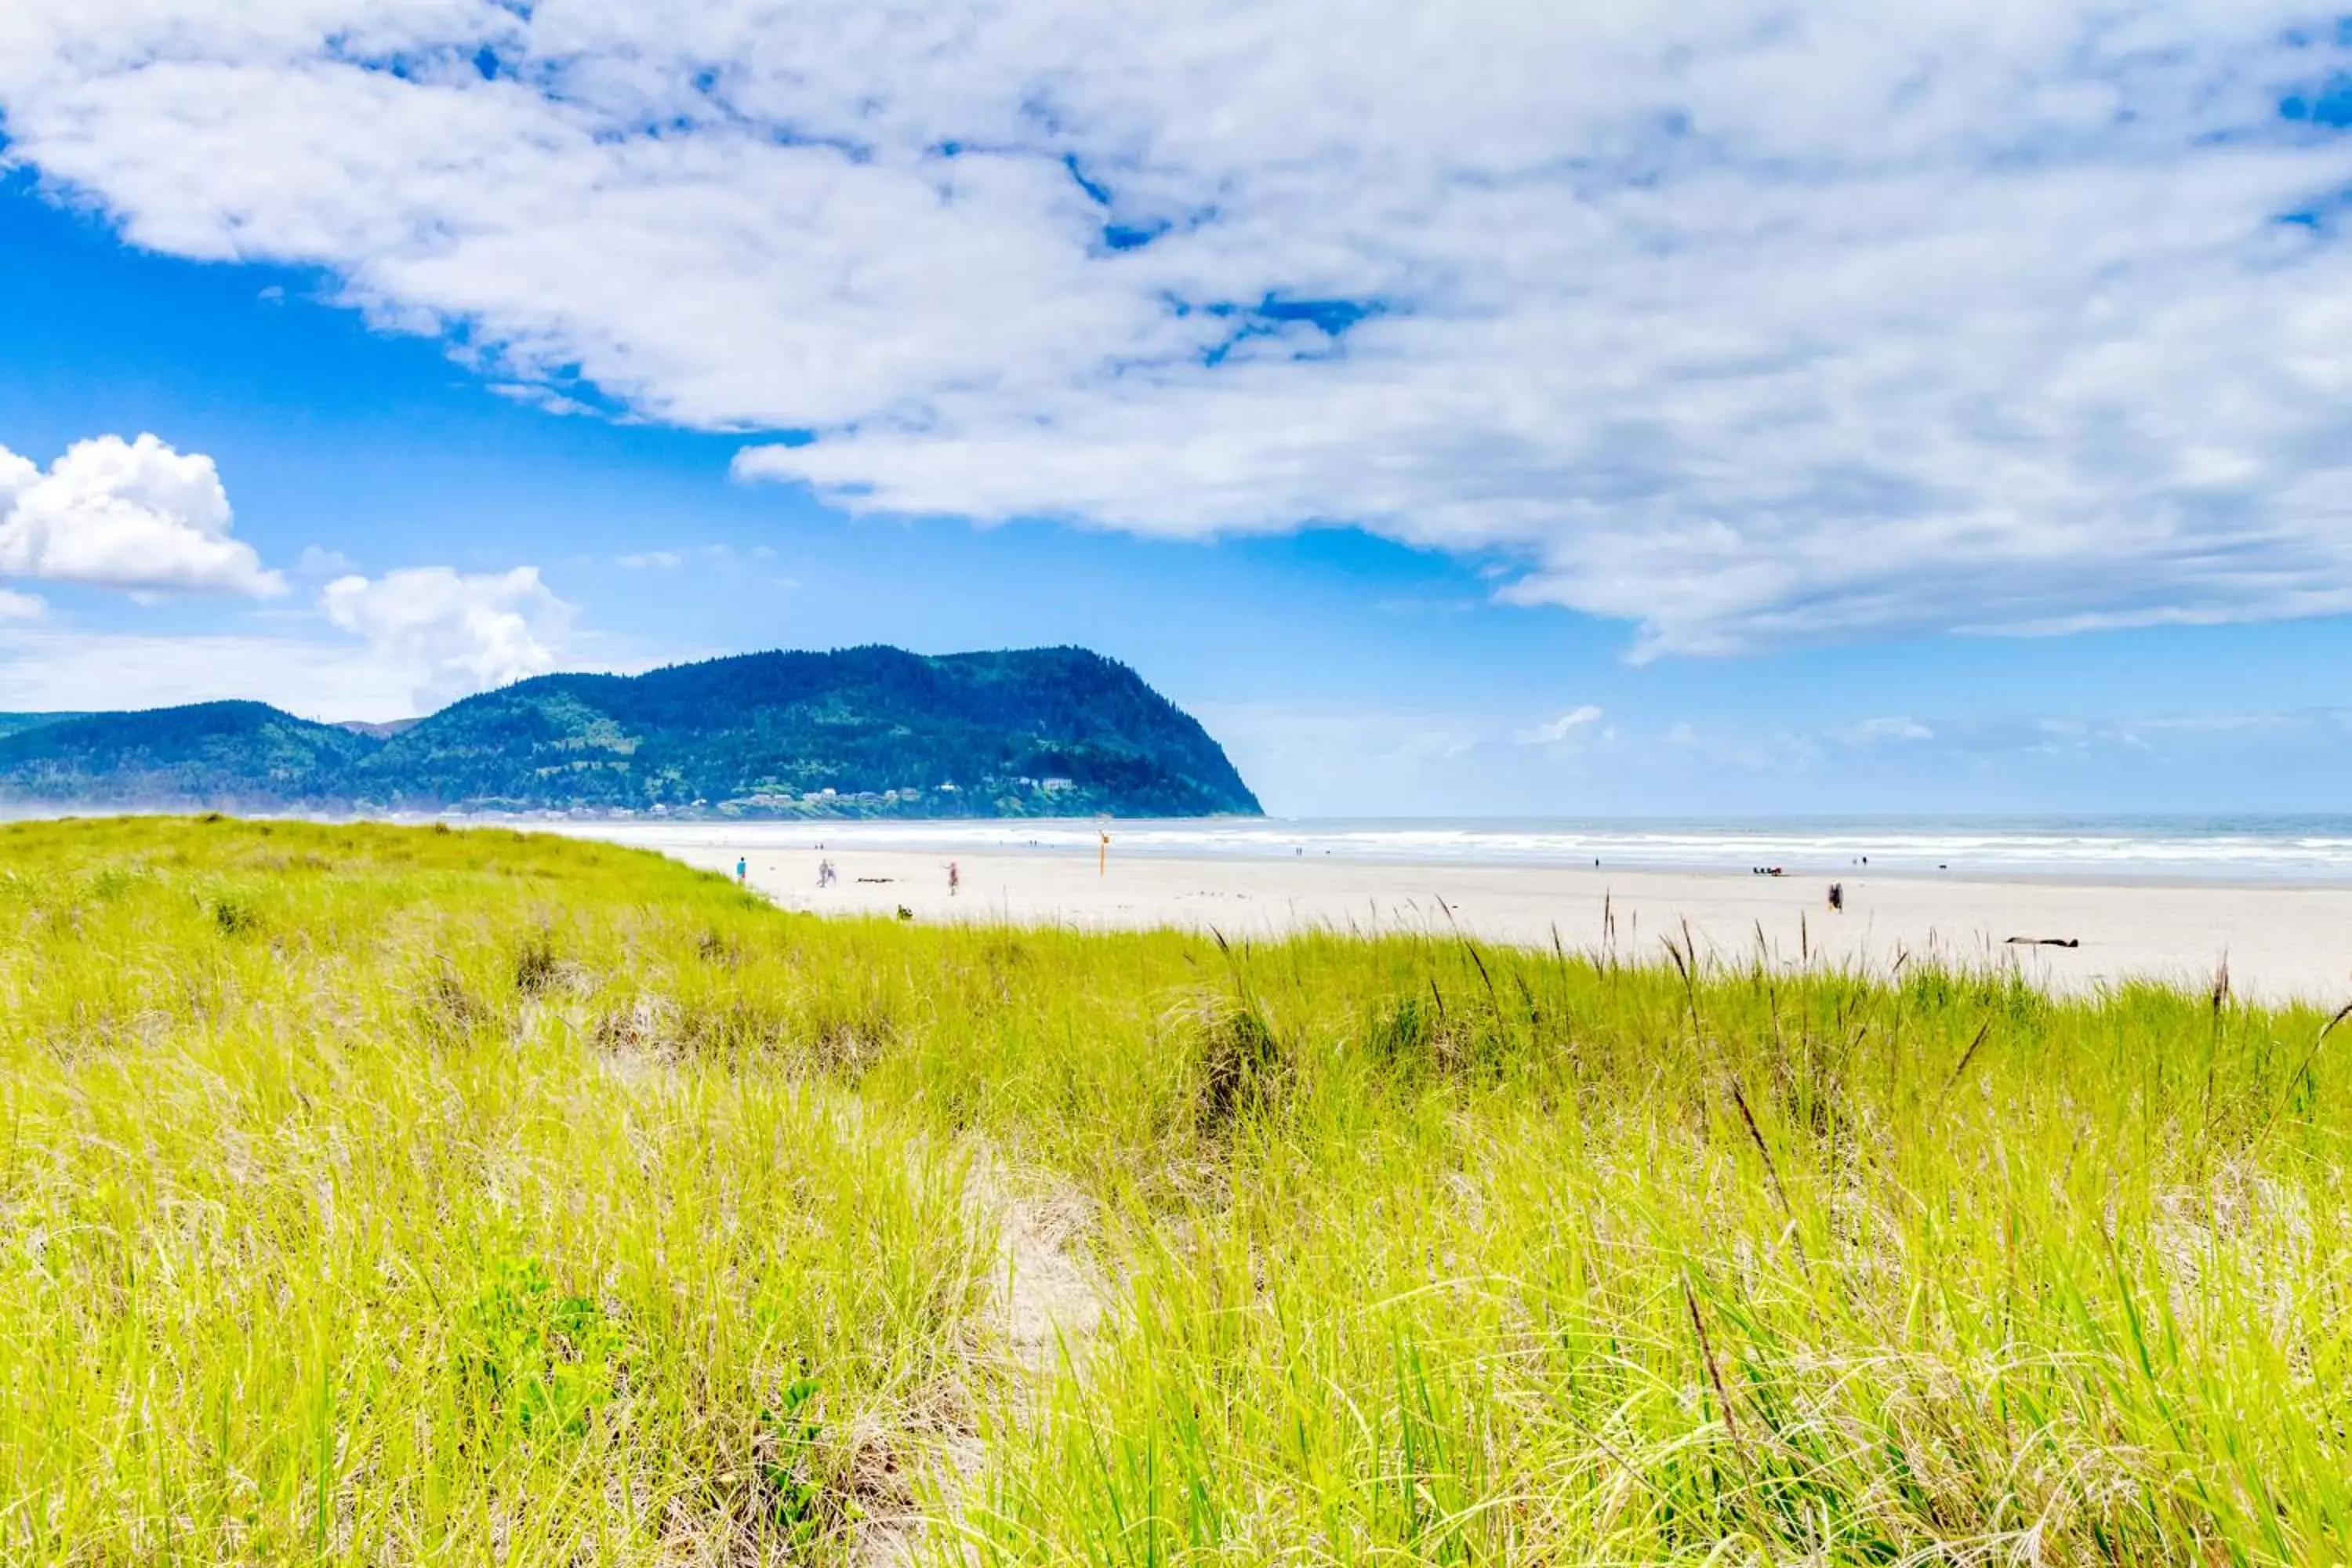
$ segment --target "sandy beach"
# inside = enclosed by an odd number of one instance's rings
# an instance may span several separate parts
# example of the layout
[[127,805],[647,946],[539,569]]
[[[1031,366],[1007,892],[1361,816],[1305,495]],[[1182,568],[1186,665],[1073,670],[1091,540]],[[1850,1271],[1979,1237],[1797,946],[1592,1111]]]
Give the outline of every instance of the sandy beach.
[[[1359,931],[1464,931],[1494,942],[1613,952],[1628,959],[1664,959],[1665,940],[1688,933],[1703,956],[1747,963],[1761,950],[1779,966],[1842,965],[1886,972],[1905,957],[1971,966],[2012,964],[2037,984],[2076,994],[2135,979],[2207,989],[2226,960],[2233,992],[2251,999],[2340,1005],[2352,997],[2352,889],[2305,886],[2057,880],[1864,872],[1843,876],[1844,911],[1828,909],[1828,876],[1762,877],[1738,872],[1378,862],[1332,858],[1257,859],[1112,855],[1099,873],[1096,857],[1066,848],[979,854],[836,846],[826,851],[726,843],[719,832],[649,844],[696,865],[728,870],[745,854],[751,885],[788,909],[821,913],[890,915],[903,906],[918,920],[1063,924],[1089,930],[1169,926],[1217,931],[1234,941],[1316,927]],[[830,858],[838,874],[835,886],[818,888],[818,863]],[[2013,944],[2009,939],[2074,941],[2075,947]],[[948,891],[950,859],[961,868],[961,891]]]

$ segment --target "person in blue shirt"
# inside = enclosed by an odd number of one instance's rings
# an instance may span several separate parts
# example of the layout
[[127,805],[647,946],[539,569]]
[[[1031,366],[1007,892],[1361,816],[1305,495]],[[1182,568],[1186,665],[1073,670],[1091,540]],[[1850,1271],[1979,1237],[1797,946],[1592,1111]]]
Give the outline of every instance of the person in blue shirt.
[[735,869],[736,878],[740,887],[746,885],[748,870],[747,860],[740,856]]

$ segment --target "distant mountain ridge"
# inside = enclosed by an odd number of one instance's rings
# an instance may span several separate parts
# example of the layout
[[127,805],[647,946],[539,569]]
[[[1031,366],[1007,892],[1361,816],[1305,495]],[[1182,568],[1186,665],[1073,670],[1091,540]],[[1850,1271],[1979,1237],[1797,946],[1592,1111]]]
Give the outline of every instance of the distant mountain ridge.
[[224,701],[138,712],[0,716],[0,802],[22,805],[177,806],[257,810],[647,813],[665,816],[1190,816],[1259,813],[1260,805],[1222,750],[1199,724],[1123,665],[1075,647],[930,657],[875,646],[825,653],[772,651],[672,667],[633,677],[557,673],[478,695],[409,724],[316,723],[258,702]]
[[0,712],[0,738],[61,721],[92,716],[86,712]]

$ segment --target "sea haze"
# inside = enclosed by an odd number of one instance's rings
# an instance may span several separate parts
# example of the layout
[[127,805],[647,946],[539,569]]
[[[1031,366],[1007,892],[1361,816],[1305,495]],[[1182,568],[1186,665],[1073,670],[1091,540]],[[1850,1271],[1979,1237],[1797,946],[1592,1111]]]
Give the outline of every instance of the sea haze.
[[1375,861],[1619,867],[1744,873],[1776,866],[1792,873],[1856,871],[1865,858],[1872,872],[2041,877],[2067,880],[2171,879],[2352,884],[2352,816],[2168,817],[1683,819],[1454,818],[1375,819],[1215,818],[1202,820],[724,823],[662,824],[580,821],[545,824],[553,829],[661,848],[739,847],[741,851],[797,849],[1093,853],[1098,832],[1110,832],[1114,855],[1261,858],[1335,858]]

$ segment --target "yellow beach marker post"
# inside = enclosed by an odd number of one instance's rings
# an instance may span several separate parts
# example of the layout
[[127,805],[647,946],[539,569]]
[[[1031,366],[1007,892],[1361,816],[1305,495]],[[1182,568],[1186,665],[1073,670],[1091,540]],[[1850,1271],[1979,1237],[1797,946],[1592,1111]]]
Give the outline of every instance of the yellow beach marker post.
[[1107,877],[1107,854],[1111,837],[1107,831],[1098,830],[1099,837],[1098,854],[1098,878]]

